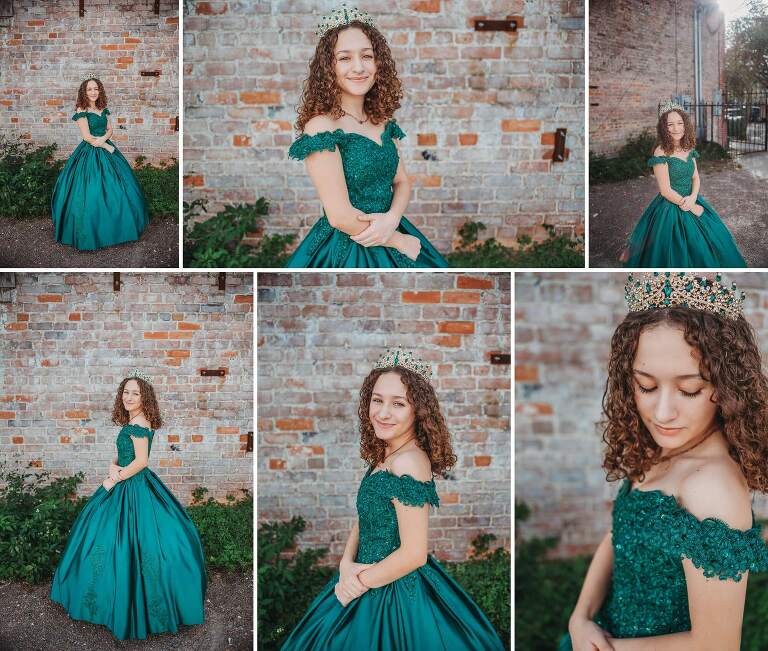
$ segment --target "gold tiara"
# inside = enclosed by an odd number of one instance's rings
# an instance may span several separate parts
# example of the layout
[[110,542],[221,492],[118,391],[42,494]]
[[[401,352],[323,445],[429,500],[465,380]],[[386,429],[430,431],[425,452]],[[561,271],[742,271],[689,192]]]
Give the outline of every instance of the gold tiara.
[[344,2],[340,7],[336,9],[329,14],[322,16],[316,31],[316,35],[321,38],[329,31],[337,27],[349,25],[353,21],[358,21],[369,25],[375,28],[375,23],[368,13],[360,10],[355,7],[348,7]]
[[149,384],[152,384],[152,380],[150,376],[142,371],[138,368],[133,368],[126,377],[125,379],[130,379],[134,378],[136,379],[140,379]]
[[714,281],[686,272],[654,272],[644,274],[639,277],[630,274],[625,285],[625,298],[630,312],[673,307],[684,307],[708,311],[735,320],[741,315],[745,296],[744,292],[738,292],[734,282],[730,289],[721,284],[721,275],[716,273]]
[[406,350],[401,347],[395,347],[388,350],[380,356],[374,366],[374,369],[380,369],[393,368],[399,366],[415,372],[429,382],[432,375],[431,366],[421,358],[417,358],[411,351]]

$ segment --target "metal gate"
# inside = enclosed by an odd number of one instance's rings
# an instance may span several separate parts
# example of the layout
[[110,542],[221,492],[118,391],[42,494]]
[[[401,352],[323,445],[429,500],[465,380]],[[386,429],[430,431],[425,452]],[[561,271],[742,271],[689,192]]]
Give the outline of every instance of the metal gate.
[[737,97],[728,97],[724,106],[727,131],[728,148],[731,154],[736,155],[768,151],[768,93],[756,93]]

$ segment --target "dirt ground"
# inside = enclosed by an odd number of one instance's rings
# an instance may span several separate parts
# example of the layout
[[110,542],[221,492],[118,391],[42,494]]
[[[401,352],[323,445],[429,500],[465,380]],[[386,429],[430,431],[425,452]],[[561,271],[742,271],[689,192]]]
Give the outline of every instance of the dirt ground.
[[[705,163],[700,170],[701,194],[713,207],[730,231],[749,267],[768,267],[768,180],[734,163],[724,163]],[[653,175],[622,182],[594,185],[590,185],[589,202],[589,267],[621,267],[618,258],[626,240],[645,209],[658,192]]]
[[51,218],[18,219],[0,216],[0,268],[54,267],[59,268],[83,267],[88,268],[113,268],[178,267],[178,220],[170,218],[152,218],[138,242],[127,243],[94,251],[80,251],[55,241]]
[[150,636],[147,640],[117,641],[106,627],[72,620],[61,606],[48,600],[49,584],[32,585],[17,583],[0,583],[0,651],[45,651],[60,650],[99,651],[113,649],[153,651],[182,649],[186,651],[251,651],[253,647],[253,576],[236,573],[210,572],[205,608],[205,623],[197,626],[184,626],[177,635],[169,634]]

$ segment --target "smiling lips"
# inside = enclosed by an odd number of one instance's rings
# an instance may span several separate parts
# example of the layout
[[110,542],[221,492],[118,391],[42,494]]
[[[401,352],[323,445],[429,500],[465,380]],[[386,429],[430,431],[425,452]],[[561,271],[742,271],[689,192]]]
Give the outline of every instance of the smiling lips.
[[390,424],[384,423],[379,422],[381,421],[376,420],[375,422],[379,427],[386,428],[394,427],[396,425],[393,423],[388,423]]
[[350,78],[351,81],[355,81],[359,82],[361,81],[365,81],[369,78],[367,77],[363,77],[365,78]]

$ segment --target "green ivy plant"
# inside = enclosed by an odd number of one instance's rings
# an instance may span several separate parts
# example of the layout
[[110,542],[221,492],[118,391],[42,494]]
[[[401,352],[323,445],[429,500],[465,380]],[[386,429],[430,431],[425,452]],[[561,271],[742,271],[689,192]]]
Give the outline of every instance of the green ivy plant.
[[208,567],[216,567],[227,570],[252,571],[253,563],[253,498],[248,490],[242,489],[243,497],[238,500],[232,495],[227,495],[227,504],[221,504],[212,498],[204,499],[208,489],[203,487],[198,487],[193,492],[193,501],[187,509],[188,513],[198,530],[205,552],[206,563]]
[[554,227],[547,224],[543,226],[549,236],[543,242],[535,242],[527,235],[518,238],[518,249],[506,247],[493,238],[478,242],[478,235],[487,228],[482,222],[468,221],[461,226],[459,233],[461,240],[456,250],[446,256],[451,266],[458,268],[527,267],[545,267],[552,268],[571,267],[582,268],[584,264],[584,255],[581,249],[581,239],[571,239],[563,235],[556,235]]
[[174,157],[171,162],[162,161],[156,166],[146,163],[145,156],[138,156],[134,163],[134,172],[145,196],[151,217],[169,217],[174,219],[178,217],[178,182],[179,166],[178,162]]
[[296,234],[264,236],[256,247],[248,246],[242,242],[244,236],[248,233],[256,232],[260,229],[263,218],[268,214],[269,202],[262,197],[252,204],[228,205],[219,212],[203,221],[195,221],[207,211],[207,200],[197,199],[191,202],[184,202],[185,237],[184,254],[186,267],[222,268],[283,267],[289,256],[287,249],[295,240]]
[[58,146],[54,144],[43,147],[36,147],[31,143],[19,139],[13,140],[0,135],[0,216],[21,218],[50,216],[50,202],[56,179],[65,162],[54,160],[54,154]]
[[0,580],[14,580],[34,583],[50,579],[63,549],[72,524],[87,500],[83,498],[74,499],[78,485],[84,481],[84,476],[81,472],[73,476],[50,481],[50,474],[46,472],[6,471],[4,467],[0,474],[0,573]]

